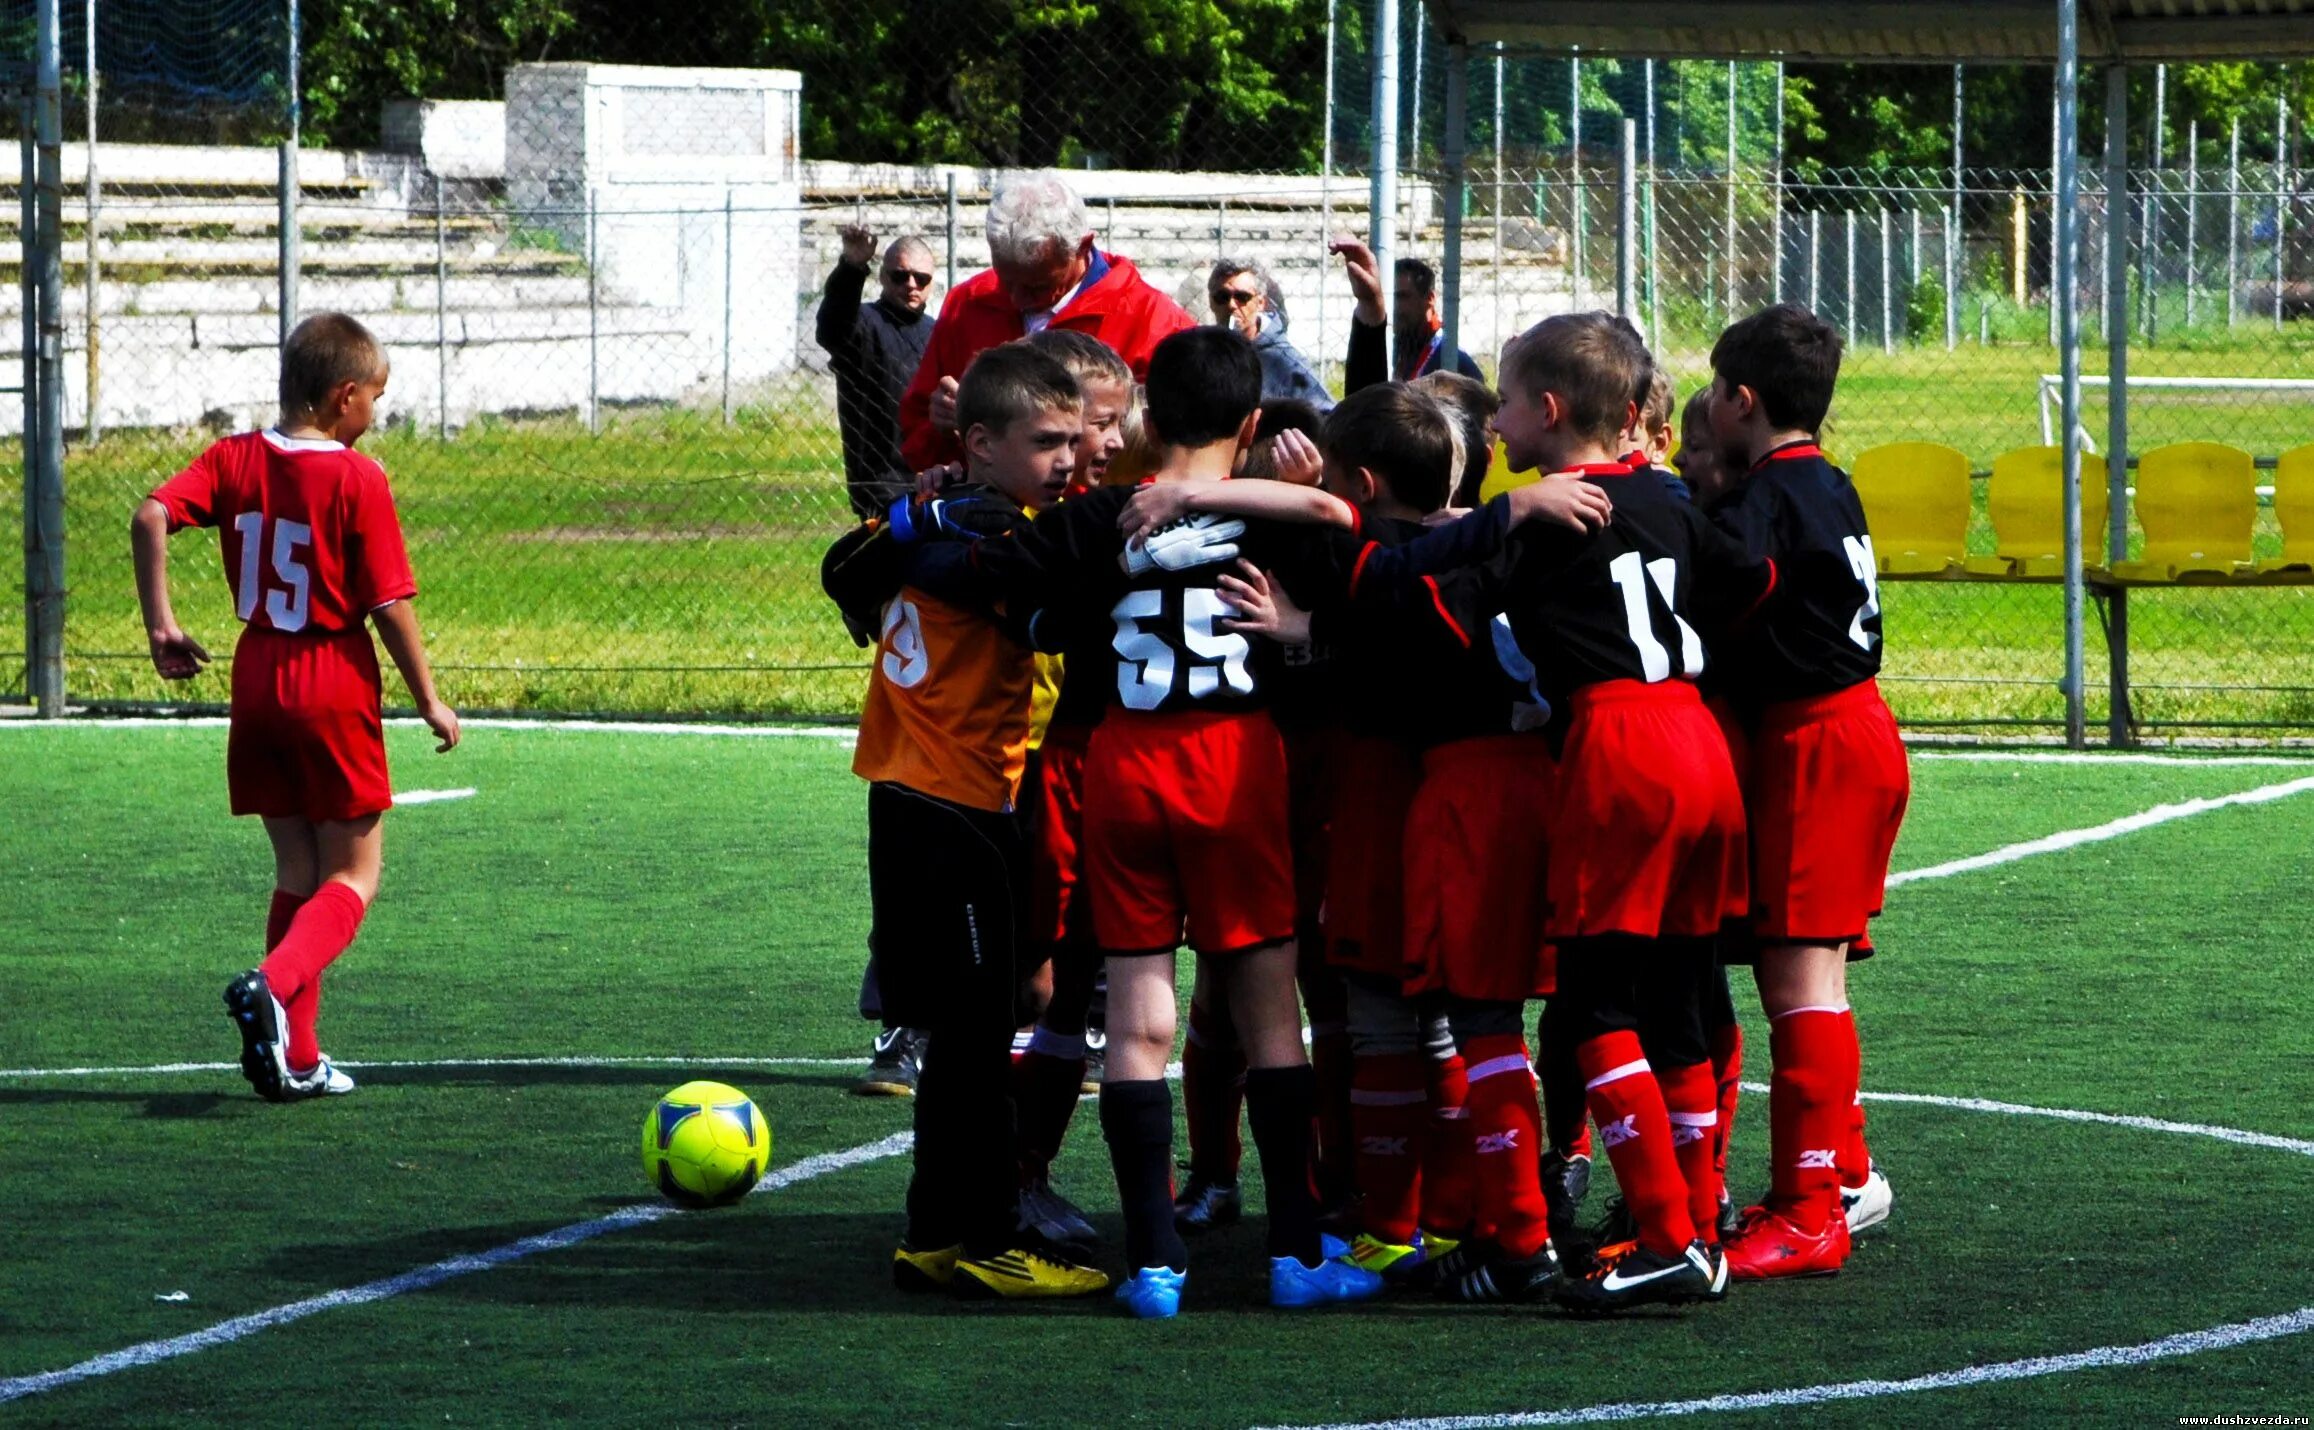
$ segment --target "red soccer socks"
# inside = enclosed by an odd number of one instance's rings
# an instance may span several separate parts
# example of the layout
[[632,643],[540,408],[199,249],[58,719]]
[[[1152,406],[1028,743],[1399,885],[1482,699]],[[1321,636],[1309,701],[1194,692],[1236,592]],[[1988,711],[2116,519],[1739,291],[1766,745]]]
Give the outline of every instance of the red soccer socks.
[[1490,1034],[1471,1037],[1464,1045],[1468,1084],[1467,1104],[1475,1148],[1475,1197],[1478,1223],[1490,1227],[1493,1240],[1512,1260],[1533,1257],[1548,1241],[1548,1218],[1537,1165],[1541,1141],[1541,1114],[1525,1041],[1517,1034]]
[[1404,1245],[1413,1241],[1424,1199],[1423,1162],[1429,1121],[1428,1057],[1421,1053],[1379,1053],[1354,1058],[1349,1096],[1356,1150],[1355,1179],[1361,1198],[1361,1229],[1385,1243]]
[[1656,1076],[1667,1110],[1676,1162],[1687,1189],[1687,1212],[1696,1230],[1706,1242],[1716,1242],[1721,1180],[1716,1166],[1718,1110],[1718,1089],[1710,1062],[1705,1062],[1672,1069],[1658,1070]]
[[[281,1001],[290,1023],[285,1056],[292,1070],[310,1069],[320,1061],[316,1029],[321,973],[354,940],[367,908],[359,894],[343,882],[328,881],[286,919],[287,926],[260,966],[275,997]],[[276,890],[269,918],[269,933],[284,911],[284,901],[292,898]]]
[[1578,1050],[1590,1110],[1627,1205],[1640,1229],[1639,1241],[1654,1252],[1680,1255],[1696,1235],[1664,1095],[1646,1059],[1636,1032],[1618,1031],[1590,1038]]
[[1771,1191],[1766,1205],[1805,1236],[1820,1235],[1827,1218],[1838,1218],[1839,1155],[1850,1139],[1858,1066],[1853,1024],[1846,1008],[1803,1007],[1771,1019]]
[[1468,1106],[1467,1066],[1458,1053],[1429,1061],[1429,1124],[1421,1174],[1420,1223],[1430,1230],[1461,1236],[1475,1219],[1475,1142]]
[[1714,1139],[1714,1166],[1723,1186],[1735,1118],[1740,1099],[1740,1081],[1743,1064],[1743,1035],[1740,1023],[1730,1022],[1710,1032],[1711,1069],[1716,1083],[1718,1116]]

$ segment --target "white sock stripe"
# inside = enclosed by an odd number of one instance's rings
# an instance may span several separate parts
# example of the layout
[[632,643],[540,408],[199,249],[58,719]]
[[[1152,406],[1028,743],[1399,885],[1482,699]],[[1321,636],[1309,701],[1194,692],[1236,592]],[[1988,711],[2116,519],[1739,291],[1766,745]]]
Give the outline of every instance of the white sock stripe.
[[1668,1119],[1673,1125],[1706,1128],[1718,1126],[1718,1115],[1716,1111],[1695,1113],[1673,1111],[1668,1113]]
[[1073,1036],[1052,1031],[1040,1024],[1031,1031],[1028,1051],[1040,1055],[1067,1060],[1084,1058],[1089,1048],[1086,1039],[1081,1033]]
[[1839,1005],[1808,1005],[1785,1010],[1784,1012],[1771,1015],[1771,1021],[1806,1013],[1817,1013],[1835,1015],[1848,1014],[1851,1010],[1850,1005],[1844,1003]]
[[1642,1058],[1625,1063],[1585,1082],[1586,1091],[1593,1090],[1612,1082],[1634,1075],[1652,1072],[1651,1066],[1646,1059]]
[[1513,1073],[1525,1073],[1531,1077],[1532,1068],[1523,1054],[1507,1054],[1467,1067],[1466,1072],[1466,1082],[1474,1084],[1486,1078]]
[[1353,1105],[1366,1106],[1402,1106],[1422,1104],[1428,1101],[1428,1092],[1420,1090],[1381,1090],[1352,1088],[1349,1093],[1349,1100]]

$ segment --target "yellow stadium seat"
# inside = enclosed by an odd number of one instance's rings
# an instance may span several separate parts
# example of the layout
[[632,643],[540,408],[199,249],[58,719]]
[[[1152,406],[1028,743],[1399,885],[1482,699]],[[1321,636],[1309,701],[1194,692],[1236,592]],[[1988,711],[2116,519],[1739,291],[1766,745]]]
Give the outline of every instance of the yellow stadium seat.
[[[1988,511],[1995,533],[1995,555],[1968,557],[1967,570],[1978,575],[2057,578],[2064,572],[2062,447],[2036,446],[2007,452],[1994,460],[1988,488]],[[2109,510],[2108,469],[2103,456],[2083,451],[2081,458],[2083,560],[2085,570],[2096,571],[2104,568]]]
[[2283,548],[2280,557],[2258,562],[2260,573],[2314,573],[2314,444],[2306,444],[2284,453],[2278,458],[2274,473],[2274,510],[2282,528]]
[[1891,575],[1936,575],[1958,570],[1965,559],[1970,500],[1968,458],[1958,450],[1936,443],[1906,442],[1873,447],[1859,455],[1851,478],[1865,509],[1880,572]]
[[2136,511],[2145,536],[2142,558],[2117,564],[2114,573],[2126,579],[2146,581],[2209,581],[2251,572],[2251,536],[2256,506],[2254,461],[2249,453],[2220,443],[2190,442],[2155,448],[2140,457],[2136,482]]

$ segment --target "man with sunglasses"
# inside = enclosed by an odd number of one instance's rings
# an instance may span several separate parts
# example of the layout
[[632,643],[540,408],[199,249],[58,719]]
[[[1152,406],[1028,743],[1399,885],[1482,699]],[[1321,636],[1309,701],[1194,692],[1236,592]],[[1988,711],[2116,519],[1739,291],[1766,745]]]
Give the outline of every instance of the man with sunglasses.
[[1226,256],[1215,262],[1207,277],[1207,294],[1215,325],[1232,327],[1253,344],[1263,370],[1263,402],[1290,400],[1307,401],[1322,414],[1331,410],[1335,400],[1286,336],[1287,316],[1281,287],[1264,265],[1248,257]]
[[[918,368],[935,322],[926,312],[934,270],[934,253],[925,241],[912,235],[893,240],[875,264],[876,234],[855,223],[842,229],[842,255],[828,278],[816,321],[816,341],[827,351],[837,384],[838,414],[847,484],[853,509],[862,517],[880,516],[894,498],[913,487],[899,447],[898,410],[900,398]],[[865,286],[873,270],[880,290],[873,302],[863,302]]]

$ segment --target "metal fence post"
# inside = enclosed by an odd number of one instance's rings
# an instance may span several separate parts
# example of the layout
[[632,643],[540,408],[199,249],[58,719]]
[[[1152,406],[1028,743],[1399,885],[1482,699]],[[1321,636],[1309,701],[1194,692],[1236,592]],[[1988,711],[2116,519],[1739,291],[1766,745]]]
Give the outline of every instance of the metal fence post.
[[2196,320],[2199,176],[2198,169],[2198,120],[2189,120],[2187,146],[2184,321],[2189,329]]
[[40,607],[33,597],[34,554],[39,538],[38,512],[40,483],[38,322],[39,308],[36,255],[36,191],[35,100],[33,87],[26,85],[16,91],[20,154],[18,219],[23,261],[19,264],[21,433],[22,546],[24,551],[25,595],[22,611],[26,688],[28,696],[40,645]]
[[63,329],[61,255],[61,77],[59,0],[41,0],[37,22],[37,76],[34,103],[37,197],[27,267],[37,267],[37,434],[27,433],[27,451],[36,453],[26,508],[26,597],[28,605],[27,694],[36,702],[41,718],[60,718],[65,712],[65,514],[63,480]]
[[298,170],[301,116],[299,77],[300,26],[298,0],[287,0],[288,39],[286,60],[288,134],[279,152],[278,282],[279,334],[284,345],[298,319],[301,254],[299,223],[300,188]]
[[1739,298],[1737,184],[1737,65],[1729,60],[1727,67],[1726,165],[1723,258],[1725,273],[1725,294],[1724,317],[1731,325],[1735,320]]
[[599,197],[596,189],[590,185],[586,191],[586,214],[588,238],[588,388],[587,421],[590,434],[600,434],[599,338],[599,314],[598,277],[601,259],[598,221]]
[[1629,320],[1636,321],[1638,306],[1637,283],[1637,122],[1627,117],[1621,123],[1621,135],[1617,217],[1617,313]]
[[[2104,161],[2108,220],[2106,267],[2106,332],[2109,379],[2107,440],[2108,524],[2105,533],[2082,532],[2084,559],[2093,542],[2102,541],[2109,564],[2125,559],[2128,522],[2128,267],[2127,75],[2125,66],[2116,63],[2107,68]],[[2107,742],[2117,747],[2130,743],[2128,591],[2117,587],[2108,598],[2109,713]]]
[[721,362],[721,398],[722,420],[727,425],[731,424],[734,415],[731,383],[734,303],[733,294],[733,251],[735,231],[733,193],[732,187],[727,183],[724,202],[723,245]]
[[[2149,345],[2156,338],[2158,320],[2158,248],[2160,228],[2159,198],[2165,187],[2160,173],[2164,160],[2164,114],[2166,98],[2166,64],[2156,64],[2154,108],[2150,118],[2149,163],[2141,205],[2141,221],[2138,239],[2143,333]],[[2116,189],[2108,182],[2108,228],[2120,229],[2111,212],[2112,206],[2121,200],[2122,190]],[[2126,283],[2126,262],[2120,270]]]
[[1462,249],[1467,117],[1467,48],[1462,42],[1447,45],[1441,162],[1444,172],[1444,215],[1442,268],[1444,320],[1439,371],[1456,371],[1461,335]]
[[1771,164],[1771,303],[1782,304],[1784,297],[1783,269],[1784,243],[1784,178],[1785,69],[1783,60],[1775,63],[1774,119],[1773,146]]
[[439,172],[434,175],[437,376],[438,390],[437,406],[438,412],[437,439],[446,441],[449,434],[448,409],[446,292],[446,228],[444,178]]
[[1945,220],[1944,270],[1946,346],[1948,351],[1956,349],[1958,344],[1960,256],[1956,249],[1965,242],[1963,203],[1965,182],[1963,140],[1964,104],[1964,67],[1957,64],[1953,67],[1952,178],[1950,201]]
[[1857,213],[1852,207],[1844,213],[1845,253],[1844,325],[1846,339],[1852,346],[1855,336],[1858,298],[1857,285]]
[[1807,233],[1808,237],[1807,278],[1808,306],[1811,311],[1821,316],[1822,310],[1820,293],[1821,209],[1811,208],[1808,213]]
[[2062,376],[2063,445],[2064,616],[2065,666],[2063,681],[2067,708],[2067,746],[2078,749],[2085,745],[2082,507],[2080,485],[2082,445],[2079,427],[2081,354],[2078,309],[2073,300],[2078,258],[2076,153],[2078,53],[2077,0],[2058,0],[2058,55],[2054,88],[2057,117],[2054,136],[2055,161],[2052,286],[2052,317],[2056,324]]
[[[1398,141],[1398,0],[1376,0],[1373,38],[1371,128],[1369,248],[1376,260],[1376,271],[1385,285],[1392,283],[1396,236]],[[1385,342],[1392,336],[1385,326]],[[1385,323],[1390,315],[1385,304]]]
[[2285,264],[2285,240],[2289,201],[2287,170],[2288,99],[2284,96],[2277,99],[2277,125],[2274,180],[2275,204],[2273,247],[2274,276],[2272,298],[2272,321],[2277,332],[2283,327]]
[[[1337,29],[1336,0],[1327,0],[1324,89],[1320,187],[1320,215],[1317,330],[1319,354],[1332,354],[1328,313],[1332,264],[1327,259],[1327,248],[1333,237],[1331,194],[1334,162],[1335,64]],[[1105,241],[1113,243],[1115,201],[1113,195],[1108,202],[1110,236],[1105,234]],[[1497,205],[1499,211],[1499,139],[1498,135],[1498,188]],[[1498,130],[1499,126],[1499,63],[1498,59]]]
[[1587,206],[1580,161],[1582,142],[1581,61],[1578,55],[1569,59],[1570,91],[1570,159],[1569,190],[1572,273],[1571,286],[1574,307],[1579,310],[1584,307],[1587,261]]
[[1894,348],[1893,319],[1893,276],[1891,222],[1890,210],[1884,204],[1879,213],[1880,260],[1880,336],[1883,353],[1892,353]]
[[2236,324],[2238,316],[2240,159],[2240,120],[2238,116],[2232,120],[2226,185],[2227,201],[2226,279],[2225,283],[2227,322],[2229,329]]
[[97,0],[85,0],[85,187],[84,330],[86,407],[84,426],[84,441],[92,447],[101,440],[100,397],[100,198],[98,160],[98,113]]
[[[945,218],[945,237],[946,251],[944,301],[947,293],[953,292],[956,282],[958,227],[958,194],[956,174],[952,168],[946,177]],[[1112,229],[1114,222],[1114,201],[1112,198],[1110,211]]]

